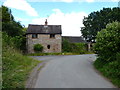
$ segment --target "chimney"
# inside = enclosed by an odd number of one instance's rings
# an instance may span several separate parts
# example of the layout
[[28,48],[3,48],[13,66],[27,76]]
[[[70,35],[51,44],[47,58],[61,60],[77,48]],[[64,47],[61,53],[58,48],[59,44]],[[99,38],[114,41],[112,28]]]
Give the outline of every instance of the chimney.
[[46,18],[45,24],[47,27],[48,23],[47,20]]

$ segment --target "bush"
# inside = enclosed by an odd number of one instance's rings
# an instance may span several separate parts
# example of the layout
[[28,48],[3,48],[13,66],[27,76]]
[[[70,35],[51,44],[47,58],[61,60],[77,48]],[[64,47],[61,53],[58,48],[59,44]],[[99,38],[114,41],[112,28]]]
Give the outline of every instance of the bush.
[[[6,34],[8,33],[3,32],[2,35],[3,40],[4,39],[3,45],[4,44],[6,44],[15,48],[23,51],[24,53],[26,49],[26,48],[25,44],[26,46],[26,37],[21,35],[22,36],[18,36],[12,37],[8,35]],[[4,43],[4,42],[5,42],[6,43]]]
[[120,23],[116,22],[114,22],[109,24],[105,27],[107,28],[102,30],[97,34],[96,44],[95,45],[95,50],[98,54],[103,60],[108,61],[116,60],[116,54],[120,52]]
[[120,23],[118,22],[114,22],[109,24],[105,27],[107,28],[102,30],[97,34],[97,40],[95,45],[95,49],[98,54],[98,58],[95,62],[94,64],[97,69],[102,72],[102,74],[109,78],[113,83],[119,87],[120,87]]
[[75,43],[76,47],[76,52],[75,50],[76,53],[85,54],[87,51],[86,44],[84,43]]
[[39,63],[40,63],[39,61],[35,60],[33,60],[33,59],[26,56],[23,56],[19,51],[21,50],[17,50],[14,46],[15,46],[11,39],[7,34],[3,33],[2,42],[2,81],[3,79],[2,84],[2,88],[6,90],[8,88],[25,88],[25,84],[27,79],[28,79],[28,76],[33,68]]
[[67,39],[63,39],[62,42],[62,52],[71,52],[71,44]]
[[34,50],[37,52],[42,52],[43,48],[44,47],[40,44],[35,44],[34,46]]
[[88,51],[86,49],[86,44],[84,43],[70,43],[67,39],[63,39],[62,44],[62,52],[67,52],[76,53],[83,54]]

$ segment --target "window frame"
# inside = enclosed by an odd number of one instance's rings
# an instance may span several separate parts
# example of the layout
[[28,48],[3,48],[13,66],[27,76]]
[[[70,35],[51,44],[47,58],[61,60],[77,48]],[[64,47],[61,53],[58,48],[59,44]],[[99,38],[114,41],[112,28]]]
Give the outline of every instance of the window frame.
[[50,38],[55,38],[55,34],[50,34]]
[[32,39],[34,39],[38,38],[38,34],[32,34]]

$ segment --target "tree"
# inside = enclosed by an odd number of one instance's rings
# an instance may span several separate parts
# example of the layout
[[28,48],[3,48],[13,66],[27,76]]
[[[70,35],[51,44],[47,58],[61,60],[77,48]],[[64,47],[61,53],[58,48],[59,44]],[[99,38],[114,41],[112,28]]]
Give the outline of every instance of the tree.
[[95,47],[95,51],[97,51],[98,55],[102,60],[109,61],[109,62],[113,60],[118,60],[116,59],[118,55],[119,57],[120,55],[120,23],[118,22],[114,22],[109,24],[106,26],[106,29],[102,29],[99,33],[98,31]]
[[[14,16],[12,14],[11,10],[8,8],[4,6],[1,6],[0,9],[2,9],[2,31],[3,32],[6,33],[7,35],[5,35],[5,36],[9,35],[7,36],[9,37],[8,40],[5,42],[14,43],[11,45],[18,49],[22,50],[24,53],[26,49],[25,44],[26,46],[26,39],[25,34],[26,30],[25,26],[24,29],[20,22],[18,22],[14,20]],[[2,33],[3,34],[4,37],[4,35],[4,34]]]
[[0,6],[0,10],[2,7],[2,22],[9,22],[14,20],[14,18],[12,14],[11,15],[11,10],[8,8],[4,6],[2,6],[1,8]]
[[2,31],[5,32],[10,36],[14,37],[15,36],[22,35],[23,33],[23,29],[22,31],[23,27],[20,22],[16,22],[14,19],[14,15],[13,17],[11,10],[8,8],[4,6],[3,6],[1,7],[0,8],[1,10],[2,8]]
[[108,23],[110,23],[114,21],[119,21],[120,23],[120,17],[119,19],[120,15],[120,8],[115,7],[115,8],[110,9],[112,8],[103,8],[103,10],[98,11],[90,13],[88,16],[89,17],[84,17],[83,21],[84,27],[81,28],[82,35],[87,41],[92,42],[92,41],[95,42],[96,36],[98,31],[101,31],[101,29],[104,29]]

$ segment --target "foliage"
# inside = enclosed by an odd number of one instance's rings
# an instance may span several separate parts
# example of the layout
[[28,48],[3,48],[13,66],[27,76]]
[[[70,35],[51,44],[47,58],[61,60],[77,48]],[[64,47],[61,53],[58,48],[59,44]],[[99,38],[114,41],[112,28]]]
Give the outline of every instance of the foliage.
[[70,43],[67,39],[63,39],[62,44],[62,52],[67,52],[76,53],[83,54],[87,52],[86,48],[86,44],[84,43]]
[[100,30],[102,31],[98,33],[97,36],[95,47],[95,52],[96,50],[98,54],[101,58],[106,60],[107,61],[111,61],[117,59],[115,58],[116,54],[120,52],[120,23],[116,22],[112,22],[114,23],[111,23],[106,26],[106,29]]
[[63,39],[62,42],[62,52],[71,52],[71,44],[67,39]]
[[51,55],[49,56],[54,55],[80,55],[78,53],[74,53],[66,52],[64,53],[38,53],[26,54],[29,56],[44,56]]
[[[103,60],[99,58],[94,62],[94,65],[101,73],[112,81],[112,83],[119,87],[120,87],[120,68],[119,70],[120,66],[120,62],[119,64],[118,61],[106,62]],[[120,54],[119,52],[119,56],[120,58]]]
[[[0,9],[2,9],[2,32],[4,32],[2,36],[3,36],[5,38],[7,39],[5,39],[7,43],[8,41],[9,43],[8,42],[9,46],[11,43],[11,47],[13,44],[15,48],[16,47],[18,49],[23,51],[24,53],[26,49],[26,45],[25,47],[26,43],[26,39],[25,34],[26,28],[23,28],[23,27],[20,22],[16,22],[14,19],[14,16],[12,14],[10,9],[5,6],[1,6]],[[7,34],[6,36],[5,34],[6,33]],[[6,38],[7,37],[8,37],[10,38]]]
[[35,44],[34,46],[34,50],[37,52],[42,52],[43,48],[44,47],[40,44]]
[[0,9],[2,8],[2,31],[6,32],[8,35],[14,37],[14,36],[23,35],[24,33],[22,29],[23,29],[23,26],[19,23],[21,22],[17,22],[14,20],[14,16],[12,14],[10,9],[4,6],[1,6]]
[[97,39],[96,42],[95,47],[94,47],[98,54],[98,58],[95,62],[94,64],[97,69],[103,73],[103,75],[104,75],[110,79],[113,83],[119,87],[120,87],[120,22],[115,22],[108,24],[105,29],[101,30],[97,35]]
[[12,14],[11,15],[11,10],[5,6],[2,6],[1,8],[0,6],[0,10],[2,8],[2,22],[9,22],[11,19],[13,22],[14,18]]
[[119,21],[120,23],[120,17],[119,19],[120,15],[119,11],[120,13],[120,8],[116,7],[114,8],[110,9],[112,8],[103,8],[102,10],[90,13],[88,16],[89,17],[84,17],[83,22],[83,23],[85,27],[82,27],[81,29],[82,35],[87,41],[91,41],[95,42],[96,37],[97,33],[98,32],[102,30],[100,29],[104,29],[108,23],[110,23],[114,21]]
[[74,48],[76,53],[85,54],[87,52],[87,48],[85,47],[87,47],[85,43],[75,43],[76,49],[74,47],[73,50]]
[[15,48],[23,51],[24,53],[26,49],[26,45],[25,47],[26,43],[26,37],[22,36],[18,36],[12,37],[8,35],[4,32],[2,34],[2,38],[4,38],[4,42],[2,43],[6,42],[8,42],[6,43],[10,46],[13,46]]
[[[40,62],[35,60],[34,60],[26,56],[24,56],[16,49],[12,46],[9,45],[14,43],[11,42],[11,40],[8,35],[5,35],[5,33],[2,39],[3,44],[2,45],[2,77],[3,81],[2,84],[2,88],[25,88],[25,83],[28,77],[28,75],[33,68]],[[9,43],[9,38],[10,40],[11,43]]]

